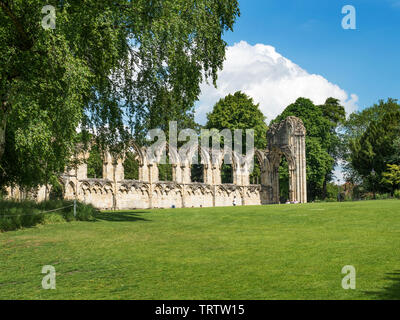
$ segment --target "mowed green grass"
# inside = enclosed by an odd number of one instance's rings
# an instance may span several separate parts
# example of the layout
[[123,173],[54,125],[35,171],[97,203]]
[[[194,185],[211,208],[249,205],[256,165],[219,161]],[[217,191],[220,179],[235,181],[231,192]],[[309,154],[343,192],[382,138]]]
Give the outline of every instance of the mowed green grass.
[[[329,203],[298,205],[280,205],[247,207],[147,210],[101,213],[96,222],[74,222],[47,225],[0,234],[0,299],[400,299],[400,201],[388,200],[347,203]],[[43,265],[53,265],[57,271],[56,290],[44,290],[41,286],[43,276],[41,272]],[[341,283],[344,276],[341,271],[344,265],[353,265],[357,270],[356,290],[343,290]]]

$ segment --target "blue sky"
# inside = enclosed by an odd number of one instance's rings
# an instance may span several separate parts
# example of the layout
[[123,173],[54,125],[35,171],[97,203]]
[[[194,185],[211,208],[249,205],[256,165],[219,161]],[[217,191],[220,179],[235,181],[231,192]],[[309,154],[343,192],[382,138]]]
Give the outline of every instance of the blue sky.
[[[274,46],[278,52],[310,73],[321,75],[329,81],[339,86],[348,92],[355,93],[359,98],[358,105],[361,109],[369,106],[383,98],[392,97],[399,98],[400,80],[399,76],[400,66],[399,56],[400,50],[400,1],[392,0],[351,0],[347,1],[325,0],[288,0],[284,1],[272,0],[240,0],[241,15],[236,24],[233,33],[226,34],[224,38],[230,46],[242,40],[252,45],[259,43]],[[344,30],[341,26],[341,22],[344,16],[341,12],[342,6],[351,4],[356,8],[357,24],[357,30]]]
[[[196,120],[203,125],[206,121],[206,115],[217,101],[228,94],[240,90],[254,98],[267,118],[267,124],[300,96],[310,98],[316,104],[323,103],[327,97],[333,96],[341,100],[348,113],[368,107],[382,99],[393,98],[400,98],[400,61],[400,0],[351,0],[347,1],[327,0],[240,0],[241,15],[234,28],[234,32],[227,32],[224,37],[228,44],[227,55],[223,70],[219,73],[218,88],[202,84],[202,94],[196,106]],[[345,16],[341,10],[346,5],[353,5],[356,10],[356,30],[343,30],[341,21]],[[334,176],[343,181],[341,167],[336,167]]]

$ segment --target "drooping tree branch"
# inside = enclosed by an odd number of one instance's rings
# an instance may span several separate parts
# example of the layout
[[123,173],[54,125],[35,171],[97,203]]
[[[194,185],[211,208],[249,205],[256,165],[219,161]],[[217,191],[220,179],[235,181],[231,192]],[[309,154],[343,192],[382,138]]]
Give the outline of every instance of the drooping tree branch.
[[11,9],[9,6],[7,1],[1,0],[0,1],[0,6],[3,10],[6,15],[10,18],[14,25],[16,29],[16,30],[20,37],[20,41],[18,41],[18,46],[22,51],[26,51],[30,50],[33,46],[33,42],[28,35],[25,30],[21,22]]

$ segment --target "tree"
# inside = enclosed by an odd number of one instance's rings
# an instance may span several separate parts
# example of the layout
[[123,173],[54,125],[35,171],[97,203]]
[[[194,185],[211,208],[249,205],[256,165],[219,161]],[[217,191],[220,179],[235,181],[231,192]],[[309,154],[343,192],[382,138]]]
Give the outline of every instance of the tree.
[[361,111],[355,112],[349,115],[349,118],[345,122],[343,128],[345,132],[347,140],[354,139],[360,137],[368,128],[372,121],[377,121],[381,120],[386,114],[395,112],[400,111],[400,105],[398,104],[396,99],[388,98],[386,102],[383,100],[379,100],[378,104],[374,104],[374,105]]
[[[308,197],[310,201],[318,197],[322,198],[326,196],[326,184],[331,178],[335,162],[339,154],[335,146],[338,140],[336,129],[345,116],[344,108],[340,105],[337,99],[332,98],[328,98],[323,106],[315,106],[311,100],[304,98],[298,98],[296,102],[290,105],[275,119],[271,123],[279,122],[285,119],[289,116],[296,116],[302,120],[307,131],[306,140],[307,181]],[[281,184],[281,192],[285,193],[285,187],[288,183],[288,172],[287,162],[283,162],[280,176]]]
[[[345,165],[346,179],[354,183],[359,184],[366,183],[366,187],[371,189],[371,185],[373,178],[369,175],[374,167],[371,166],[367,169],[368,173],[362,169],[364,163],[356,164],[358,163],[357,159],[361,159],[360,156],[361,149],[364,148],[363,152],[370,149],[366,137],[361,141],[363,135],[368,131],[375,130],[370,126],[375,121],[375,125],[380,122],[383,126],[387,125],[382,121],[386,115],[400,112],[400,106],[395,99],[389,98],[386,101],[382,100],[370,107],[358,112],[352,113],[344,124],[342,129],[343,131],[343,143],[345,147],[343,155],[343,159],[347,161],[347,164]],[[395,163],[396,159],[400,160],[400,155],[398,148],[400,145],[400,141],[397,141],[398,137],[394,137],[392,151],[391,155],[386,155],[389,157],[388,162],[391,163]],[[374,183],[380,183],[380,181],[374,179]],[[365,144],[362,146],[359,144],[361,143]],[[385,142],[392,144],[390,141]],[[371,131],[368,135],[372,135]],[[382,168],[386,168],[384,164]],[[356,167],[353,166],[354,163]]]
[[400,133],[400,111],[385,114],[380,120],[375,120],[371,121],[365,132],[358,138],[350,140],[350,162],[352,166],[362,178],[364,183],[366,183],[369,190],[376,191],[387,191],[386,185],[381,184],[383,171],[385,171],[390,160],[396,152],[396,140]]
[[390,185],[392,189],[392,193],[400,187],[400,165],[392,164],[388,164],[387,167],[388,170],[382,174],[382,183],[385,184]]
[[56,1],[56,28],[46,30],[41,27],[43,1],[37,0],[16,1],[10,0],[0,0],[0,139],[1,184],[10,182],[35,184],[42,183],[48,173],[62,171],[73,149],[78,127],[84,131],[95,131],[101,146],[105,145],[123,147],[132,135],[143,137],[151,125],[162,126],[157,117],[168,110],[169,120],[187,121],[200,92],[199,85],[203,79],[203,74],[215,84],[218,72],[222,67],[225,56],[226,43],[222,40],[222,34],[227,30],[231,30],[239,12],[237,0],[157,0],[153,1],[107,0],[102,1],[90,0],[82,1],[70,0]]
[[[343,159],[343,154],[345,154],[345,148],[342,137],[338,132],[338,127],[342,126],[346,120],[346,113],[344,107],[341,105],[339,100],[334,98],[328,98],[323,105],[319,106],[322,110],[322,113],[325,118],[329,120],[330,126],[329,145],[327,150],[329,154],[334,160],[334,166],[338,165],[339,160]],[[327,184],[332,180],[333,176],[333,170],[328,170],[325,177],[323,188],[322,198],[327,198],[328,196]]]
[[124,170],[124,179],[127,180],[139,180],[139,164],[136,158],[136,155],[131,152],[127,152],[125,160],[123,164]]
[[[266,134],[268,127],[265,122],[266,118],[259,108],[259,104],[254,103],[252,98],[239,91],[232,95],[230,94],[224,98],[219,100],[214,106],[212,112],[207,114],[207,119],[206,128],[210,129],[214,128],[218,130],[229,129],[232,131],[232,138],[235,129],[243,129],[243,135],[242,140],[244,153],[246,147],[245,143],[246,139],[246,129],[254,129],[254,147],[260,149],[265,149],[267,144]],[[222,168],[222,181],[232,181],[232,168],[228,165],[224,164]],[[260,174],[260,169],[258,164],[256,161],[254,168],[254,175]]]
[[252,98],[239,91],[232,95],[230,94],[224,98],[219,100],[214,106],[212,112],[207,114],[207,119],[206,128],[210,129],[214,128],[219,130],[230,129],[233,135],[235,129],[243,129],[243,142],[245,142],[245,129],[254,129],[254,146],[257,148],[263,149],[267,146],[266,133],[268,128],[265,122],[266,118],[259,108],[259,104],[255,104]]
[[101,179],[103,174],[103,161],[101,151],[97,145],[93,145],[91,148],[88,159],[87,160],[87,177],[90,178],[96,178]]

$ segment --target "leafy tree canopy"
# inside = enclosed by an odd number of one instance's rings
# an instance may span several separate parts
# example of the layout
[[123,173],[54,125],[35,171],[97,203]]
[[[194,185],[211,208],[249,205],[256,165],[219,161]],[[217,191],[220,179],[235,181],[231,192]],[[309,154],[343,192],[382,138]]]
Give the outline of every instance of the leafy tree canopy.
[[[345,122],[342,128],[342,145],[344,146],[343,159],[347,161],[347,162],[344,168],[345,174],[347,180],[357,184],[363,184],[363,178],[361,173],[357,168],[353,167],[352,157],[354,159],[353,152],[359,142],[361,137],[368,129],[372,122],[377,121],[381,121],[386,114],[400,111],[400,105],[398,104],[396,99],[388,98],[387,101],[382,100],[370,107],[360,111],[352,113]],[[392,153],[392,158],[400,159],[400,152],[395,148],[393,155]],[[399,147],[400,145],[400,141],[398,141]],[[389,162],[393,164],[393,160]]]
[[393,155],[396,154],[396,140],[399,136],[400,132],[400,111],[387,113],[379,120],[372,120],[364,133],[358,138],[350,140],[350,161],[351,165],[370,187],[374,191],[384,191],[385,186],[380,183],[382,179],[382,175],[390,161],[393,159]]
[[392,164],[393,165],[389,164],[387,166],[387,171],[382,174],[382,183],[389,185],[392,187],[392,191],[396,190],[400,185],[400,165]]
[[48,172],[61,172],[74,146],[78,125],[82,131],[96,129],[96,135],[102,144],[117,145],[135,135],[138,139],[143,138],[151,126],[162,127],[167,120],[176,120],[186,125],[200,91],[199,85],[204,77],[216,83],[217,73],[223,66],[226,44],[222,39],[222,34],[232,28],[239,13],[237,0],[139,0],[135,1],[125,0],[59,0],[53,2],[56,10],[56,29],[43,29],[41,25],[43,0],[0,0],[0,184],[13,181],[22,184],[41,184]]
[[348,119],[344,122],[344,129],[346,134],[347,140],[353,139],[361,136],[368,128],[372,121],[377,121],[381,120],[386,114],[395,112],[400,111],[400,105],[398,104],[396,99],[388,98],[387,101],[381,100],[376,104],[372,106],[361,111],[355,112],[349,115]]
[[[207,114],[207,122],[206,127],[210,129],[214,128],[219,130],[230,129],[233,135],[234,129],[242,129],[245,137],[245,130],[248,129],[254,129],[254,146],[261,149],[265,148],[267,143],[266,134],[268,128],[265,122],[266,118],[259,108],[259,104],[255,104],[252,98],[239,91],[232,95],[231,94],[218,101],[211,112]],[[242,141],[245,146],[245,138]]]

